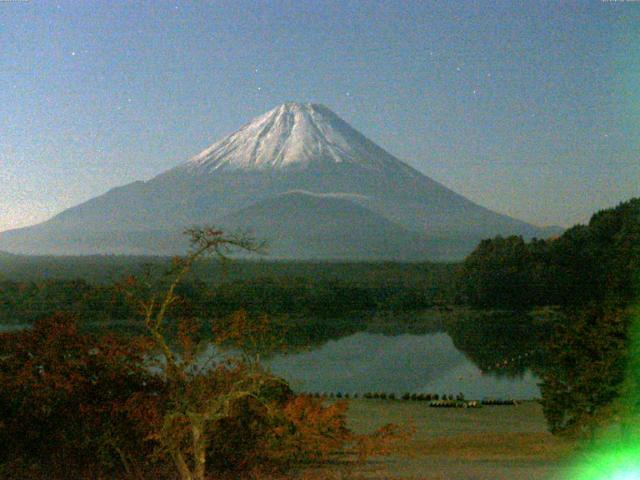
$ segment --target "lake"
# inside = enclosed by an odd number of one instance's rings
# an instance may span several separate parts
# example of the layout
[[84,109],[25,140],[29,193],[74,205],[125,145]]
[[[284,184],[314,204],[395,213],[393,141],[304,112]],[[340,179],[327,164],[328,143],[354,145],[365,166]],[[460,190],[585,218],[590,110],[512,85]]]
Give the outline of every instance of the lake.
[[464,394],[466,398],[480,399],[486,397],[524,399],[539,397],[538,380],[528,369],[521,374],[510,376],[483,373],[467,356],[455,347],[451,338],[447,333],[424,334],[420,335],[404,334],[390,336],[377,333],[360,332],[335,340],[330,340],[324,344],[309,351],[285,355],[277,355],[266,362],[272,372],[288,380],[296,391],[336,393],[394,392],[398,396],[406,392],[413,393]]
[[[321,334],[317,343],[295,353],[276,354],[264,361],[273,373],[286,379],[297,392],[363,394],[367,392],[394,393],[398,396],[407,393],[464,394],[468,399],[497,398],[530,399],[539,397],[538,378],[529,370],[526,362],[512,360],[538,344],[536,336],[529,332],[529,320],[510,314],[475,316],[452,322],[442,322],[429,314],[410,328],[401,322],[391,320],[384,323],[384,333],[361,323],[364,331],[344,330],[323,338]],[[29,325],[0,325],[0,332],[25,328]],[[329,321],[333,326],[338,322]]]

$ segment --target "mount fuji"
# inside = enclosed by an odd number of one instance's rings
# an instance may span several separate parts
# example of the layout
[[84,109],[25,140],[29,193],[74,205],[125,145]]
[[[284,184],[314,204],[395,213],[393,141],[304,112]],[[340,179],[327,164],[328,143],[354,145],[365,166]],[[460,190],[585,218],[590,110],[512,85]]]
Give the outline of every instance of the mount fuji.
[[541,228],[489,210],[476,204],[417,171],[372,142],[326,107],[318,104],[287,103],[267,112],[184,163],[151,179],[122,186],[65,211],[38,225],[0,233],[0,249],[22,254],[146,254],[165,255],[185,252],[186,241],[181,232],[190,225],[211,224],[227,229],[242,229],[269,241],[271,258],[320,259],[452,260],[464,257],[482,238],[513,234],[540,238],[556,234],[559,230]]

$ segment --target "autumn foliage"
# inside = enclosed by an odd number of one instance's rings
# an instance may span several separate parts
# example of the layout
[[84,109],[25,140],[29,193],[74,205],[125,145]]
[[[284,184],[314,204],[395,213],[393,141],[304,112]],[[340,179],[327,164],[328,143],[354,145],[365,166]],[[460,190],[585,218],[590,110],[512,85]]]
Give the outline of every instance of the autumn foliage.
[[[88,333],[81,330],[72,314],[57,314],[38,321],[29,329],[0,335],[0,479],[163,479],[202,480],[214,478],[264,478],[284,475],[303,466],[330,461],[334,456],[352,452],[360,460],[369,454],[383,453],[389,441],[398,436],[391,426],[369,437],[355,435],[346,427],[346,403],[324,404],[322,400],[294,394],[284,380],[276,377],[260,366],[259,352],[279,344],[266,316],[252,316],[241,310],[224,319],[206,321],[192,316],[175,291],[197,257],[211,252],[224,257],[233,246],[249,250],[253,246],[246,238],[225,236],[220,230],[192,230],[194,251],[185,259],[176,259],[165,283],[158,288],[130,277],[119,286],[139,310],[146,333],[139,336],[119,336],[112,333]],[[205,358],[211,344],[232,346],[245,352],[236,359]],[[209,337],[201,337],[203,322],[211,326]]]
[[134,419],[136,412],[133,399],[139,404],[162,391],[162,384],[143,367],[142,349],[137,340],[126,340],[109,335],[98,338],[80,334],[73,318],[58,315],[36,323],[32,329],[0,335],[0,436],[2,443],[0,476],[7,478],[63,478],[73,471],[76,478],[104,478],[124,475],[127,469],[152,467],[151,463],[139,462],[151,454],[151,445],[145,441],[144,423]]
[[[149,342],[110,335],[100,337],[81,333],[72,318],[57,316],[39,322],[30,330],[1,335],[0,381],[4,387],[0,391],[0,438],[2,442],[0,478],[176,478],[168,437],[185,451],[190,449],[189,420],[181,414],[177,401],[201,404],[233,390],[233,385],[246,380],[249,369],[243,363],[226,362],[192,378],[184,385],[173,385],[145,368],[144,352]],[[345,424],[345,404],[323,405],[320,400],[294,395],[284,382],[264,372],[261,376],[261,384],[254,396],[241,396],[230,403],[228,413],[207,425],[207,464],[211,476],[237,478],[250,473],[281,474],[303,463],[325,461],[350,442],[350,433]]]

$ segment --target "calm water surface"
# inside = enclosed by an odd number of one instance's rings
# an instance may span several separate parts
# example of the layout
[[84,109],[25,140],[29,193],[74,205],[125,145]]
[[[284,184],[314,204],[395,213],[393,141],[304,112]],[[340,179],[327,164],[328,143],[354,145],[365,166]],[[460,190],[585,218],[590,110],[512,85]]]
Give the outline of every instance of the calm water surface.
[[[468,398],[480,399],[486,397],[524,399],[539,397],[538,379],[529,371],[514,377],[485,374],[459,350],[455,347],[450,336],[446,333],[382,335],[378,333],[360,332],[332,340],[301,353],[275,355],[265,362],[272,372],[288,380],[296,391],[338,393],[394,392],[398,396],[406,392],[419,393],[456,394],[461,392]],[[28,325],[0,325],[0,332],[21,329]]]
[[400,394],[404,392],[450,394],[464,393],[467,398],[481,398],[485,397],[527,399],[541,396],[536,377],[528,371],[516,378],[500,377],[490,374],[484,374],[461,352],[454,345],[448,334],[444,333],[418,335],[406,334],[392,336],[361,332],[336,340],[332,340],[319,347],[307,352],[276,356],[266,362],[272,371],[291,382],[293,388],[299,391],[344,393],[389,392]]

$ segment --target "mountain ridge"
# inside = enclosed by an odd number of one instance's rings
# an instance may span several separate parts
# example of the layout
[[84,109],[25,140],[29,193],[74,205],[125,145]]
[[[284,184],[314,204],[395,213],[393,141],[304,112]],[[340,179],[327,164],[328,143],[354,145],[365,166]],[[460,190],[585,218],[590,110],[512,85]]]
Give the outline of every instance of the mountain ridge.
[[[406,236],[418,235],[434,246],[433,258],[424,250],[426,259],[458,259],[467,254],[481,239],[498,235],[520,234],[527,238],[547,235],[546,230],[492,211],[475,203],[414,169],[368,139],[326,107],[318,104],[287,103],[270,110],[181,164],[146,181],[138,181],[116,188],[73,207],[36,226],[0,233],[0,249],[18,253],[92,254],[97,253],[176,254],[185,247],[177,235],[187,227],[198,224],[214,224],[233,217],[239,226],[246,208],[279,197],[277,217],[289,215],[279,194],[296,191],[308,193],[297,198],[306,202],[309,215],[320,217],[319,205],[336,206],[327,195],[338,196],[378,216],[381,225],[389,221],[400,229],[389,237],[396,239],[396,246],[389,245],[389,251],[401,258],[411,249],[398,232],[404,231]],[[350,238],[349,222],[342,222],[342,231],[332,230],[334,252],[344,252],[339,243],[339,238]],[[340,212],[352,212],[354,225],[370,215],[342,202]],[[358,245],[364,250],[377,241],[372,230],[364,229]],[[291,246],[297,239],[304,245],[304,233],[290,222]],[[272,234],[269,223],[262,222],[266,231],[255,233],[268,239]],[[327,258],[333,258],[330,246],[322,250]],[[296,258],[300,251],[296,246],[290,258]],[[357,257],[369,257],[366,252],[355,252]],[[325,196],[320,203],[313,195]],[[386,253],[380,252],[381,257],[390,258]],[[438,252],[448,252],[444,258]],[[331,220],[324,215],[322,222]]]

